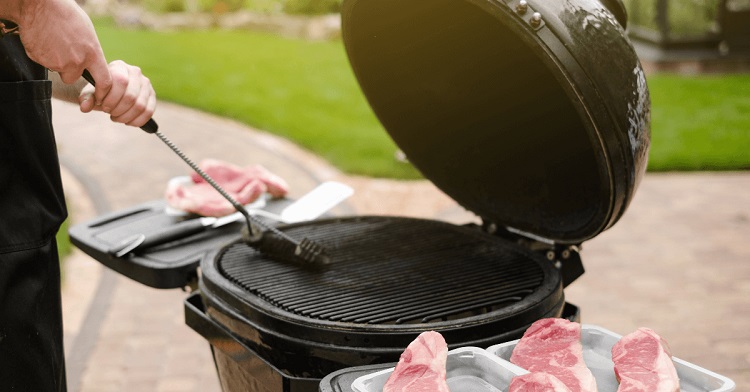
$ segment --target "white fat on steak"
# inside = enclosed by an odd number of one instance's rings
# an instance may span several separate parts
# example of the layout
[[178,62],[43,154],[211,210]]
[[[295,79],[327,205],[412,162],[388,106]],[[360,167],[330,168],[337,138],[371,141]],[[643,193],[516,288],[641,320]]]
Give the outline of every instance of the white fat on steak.
[[670,350],[665,340],[649,328],[640,328],[634,332],[623,337],[612,347],[612,357],[616,377],[620,383],[618,392],[679,392],[679,381]]
[[551,374],[567,386],[571,392],[597,392],[596,381],[592,373],[587,367],[583,359],[583,351],[581,341],[581,325],[561,318],[546,318],[537,321],[528,328],[513,350],[510,361],[515,364],[533,373],[538,372]]
[[[251,203],[267,192],[273,197],[284,197],[288,191],[288,185],[283,179],[259,165],[244,167],[214,159],[206,159],[199,164],[200,168],[240,204],[245,205]],[[187,184],[179,183],[170,183],[165,193],[165,197],[169,206],[183,211],[205,216],[220,216],[232,214],[235,210],[231,203],[227,200],[197,173],[191,173],[192,182]]]
[[398,363],[383,388],[383,392],[450,392],[446,379],[446,366],[448,349],[445,341],[440,333],[432,331],[422,332],[413,342],[411,342],[401,356]]
[[511,381],[508,392],[570,392],[571,390],[563,383],[552,374],[536,372],[514,377]]

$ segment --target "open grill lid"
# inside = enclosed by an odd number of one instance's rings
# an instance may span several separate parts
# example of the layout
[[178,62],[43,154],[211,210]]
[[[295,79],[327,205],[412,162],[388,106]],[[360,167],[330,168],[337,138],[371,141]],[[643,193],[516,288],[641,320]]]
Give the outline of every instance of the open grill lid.
[[[650,102],[644,74],[638,59],[615,16],[596,0],[527,1],[513,0],[433,0],[429,2],[394,0],[345,0],[342,12],[343,38],[352,68],[373,110],[396,143],[421,172],[456,201],[485,220],[562,243],[581,243],[613,225],[625,210],[646,167],[650,128]],[[622,8],[617,7],[618,20],[624,23]],[[618,0],[607,0],[608,5],[621,5]]]

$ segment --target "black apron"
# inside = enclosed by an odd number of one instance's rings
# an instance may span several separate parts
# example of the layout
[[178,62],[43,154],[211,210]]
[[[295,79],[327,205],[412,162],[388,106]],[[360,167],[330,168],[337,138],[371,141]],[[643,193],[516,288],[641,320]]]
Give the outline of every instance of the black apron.
[[51,84],[44,68],[28,59],[18,36],[7,35],[0,40],[0,391],[66,391],[60,289],[60,270],[55,235],[67,215],[64,200],[55,140],[51,124]]

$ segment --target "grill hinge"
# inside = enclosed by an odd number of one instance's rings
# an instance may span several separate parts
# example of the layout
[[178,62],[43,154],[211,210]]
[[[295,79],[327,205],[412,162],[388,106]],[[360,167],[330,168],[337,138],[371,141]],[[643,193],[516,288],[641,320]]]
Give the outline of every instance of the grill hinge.
[[563,287],[567,287],[571,283],[581,276],[585,271],[580,254],[581,244],[569,245],[563,245],[522,234],[520,231],[512,231],[505,227],[484,221],[482,226],[483,230],[489,233],[509,240],[536,252],[543,254],[560,271],[563,283]]
[[553,249],[549,249],[546,253],[547,259],[553,262],[556,268],[560,269],[563,285],[563,287],[567,287],[571,283],[581,276],[582,276],[585,271],[580,254],[580,245],[559,245],[555,244]]

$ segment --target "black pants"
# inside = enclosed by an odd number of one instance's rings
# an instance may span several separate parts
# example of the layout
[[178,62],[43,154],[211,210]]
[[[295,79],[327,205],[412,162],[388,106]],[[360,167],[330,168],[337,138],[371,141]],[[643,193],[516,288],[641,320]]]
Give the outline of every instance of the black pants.
[[0,390],[5,391],[32,392],[65,391],[66,385],[64,363],[62,320],[60,290],[60,270],[55,239],[46,245],[35,249],[0,254],[0,336]]

